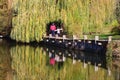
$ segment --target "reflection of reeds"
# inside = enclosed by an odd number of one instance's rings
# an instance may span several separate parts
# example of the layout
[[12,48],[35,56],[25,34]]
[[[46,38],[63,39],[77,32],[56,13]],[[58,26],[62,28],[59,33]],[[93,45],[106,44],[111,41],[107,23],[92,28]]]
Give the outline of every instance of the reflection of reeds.
[[[86,1],[82,0],[61,0],[56,3],[55,0],[49,1],[51,0],[13,0],[13,6],[18,12],[18,16],[14,17],[13,20],[13,29],[11,33],[11,36],[12,38],[17,40],[18,41],[26,42],[35,41],[35,40],[39,42],[42,38],[42,35],[45,33],[46,29],[46,24],[52,21],[58,20],[60,19],[63,21],[65,29],[69,34],[70,35],[75,34],[79,36],[83,34],[81,33],[98,32],[102,33],[109,32],[111,27],[115,25],[117,25],[117,21],[116,21],[114,12],[115,8],[115,0],[84,0]],[[104,28],[105,30],[102,29]]]
[[11,61],[11,58],[9,49],[9,45],[7,44],[5,40],[1,41],[0,42],[0,80],[5,80],[9,78],[9,80],[13,79],[11,78],[12,76]]
[[111,78],[110,76],[108,77],[105,69],[99,68],[100,69],[96,72],[95,73],[94,67],[95,66],[93,66],[89,64],[88,63],[86,68],[83,67],[84,63],[82,62],[78,62],[78,61],[74,64],[72,64],[72,59],[66,59],[66,61],[65,61],[63,66],[61,67],[63,68],[58,69],[58,65],[56,63],[54,66],[50,66],[49,63],[49,57],[47,52],[43,51],[44,50],[40,47],[38,47],[34,48],[36,47],[26,46],[22,45],[22,46],[17,45],[17,46],[11,48],[10,51],[12,58],[12,67],[15,71],[16,69],[17,74],[16,75],[15,74],[13,79],[16,80],[27,80],[25,79],[30,80],[58,80],[59,77],[60,79],[61,80],[89,80],[87,79],[92,80],[114,80],[111,75]]

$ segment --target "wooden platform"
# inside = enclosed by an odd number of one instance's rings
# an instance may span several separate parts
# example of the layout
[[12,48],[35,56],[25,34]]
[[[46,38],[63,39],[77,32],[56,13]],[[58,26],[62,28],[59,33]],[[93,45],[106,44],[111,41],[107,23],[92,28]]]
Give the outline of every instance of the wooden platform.
[[50,45],[62,48],[67,49],[79,50],[86,51],[94,52],[101,53],[106,52],[107,44],[108,44],[108,40],[96,40],[98,39],[94,40],[83,39],[73,38],[66,38],[65,36],[61,37],[54,37],[50,36],[47,36],[43,37],[43,39],[44,43]]

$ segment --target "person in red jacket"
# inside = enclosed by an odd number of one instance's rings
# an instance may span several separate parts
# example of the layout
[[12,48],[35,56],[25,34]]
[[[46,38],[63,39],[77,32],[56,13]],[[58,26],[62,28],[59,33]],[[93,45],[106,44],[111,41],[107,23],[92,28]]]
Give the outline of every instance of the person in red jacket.
[[51,32],[52,36],[55,36],[56,27],[54,23],[52,23],[52,25],[50,27]]

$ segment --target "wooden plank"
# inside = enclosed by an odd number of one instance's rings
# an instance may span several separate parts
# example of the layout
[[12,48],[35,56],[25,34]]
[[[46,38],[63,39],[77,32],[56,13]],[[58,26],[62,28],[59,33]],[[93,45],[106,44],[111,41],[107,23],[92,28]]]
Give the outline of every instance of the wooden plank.
[[[55,37],[51,36],[53,37],[45,36],[43,38],[56,39],[61,39],[62,41],[63,39],[63,37]],[[107,42],[109,40],[97,40],[97,42]],[[65,38],[64,40],[73,40],[73,39],[74,38]],[[84,40],[86,41],[96,41],[93,39],[88,39],[88,40]],[[77,41],[82,40],[83,40],[85,39],[74,39],[74,40],[79,40]]]

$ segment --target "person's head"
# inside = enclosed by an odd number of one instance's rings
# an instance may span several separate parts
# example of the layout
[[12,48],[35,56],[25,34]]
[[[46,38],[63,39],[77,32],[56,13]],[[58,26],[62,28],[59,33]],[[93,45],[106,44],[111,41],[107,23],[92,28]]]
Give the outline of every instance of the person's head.
[[53,22],[52,25],[55,25]]

